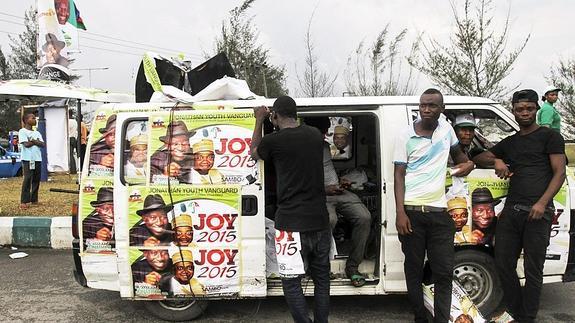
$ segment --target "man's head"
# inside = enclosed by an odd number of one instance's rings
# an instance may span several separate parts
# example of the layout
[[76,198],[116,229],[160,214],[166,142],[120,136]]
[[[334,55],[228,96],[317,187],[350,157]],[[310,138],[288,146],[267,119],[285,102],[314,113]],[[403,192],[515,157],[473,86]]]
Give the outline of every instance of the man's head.
[[304,123],[310,126],[317,128],[324,135],[327,133],[331,125],[331,121],[330,121],[329,117],[307,117],[305,118],[304,119]]
[[495,216],[494,206],[498,204],[501,200],[496,200],[494,199],[490,190],[486,188],[476,188],[472,193],[472,216],[473,226],[482,229],[488,228],[491,224]]
[[185,123],[181,120],[171,122],[167,127],[165,136],[160,136],[159,139],[166,144],[170,152],[172,160],[176,162],[182,161],[188,157],[191,153],[190,148],[189,138],[195,134],[195,131],[189,131]]
[[144,208],[135,212],[141,216],[143,222],[147,229],[155,236],[160,236],[165,233],[168,222],[167,213],[173,208],[170,206],[166,206],[162,197],[158,194],[151,194],[146,197],[144,201]]
[[524,128],[530,126],[536,122],[536,113],[539,108],[538,103],[538,94],[534,90],[528,89],[517,91],[513,93],[512,100],[512,112],[516,120],[520,127]]
[[174,275],[176,280],[181,284],[189,284],[190,280],[193,278],[194,272],[193,255],[191,251],[187,250],[180,250],[172,256],[172,261],[174,265]]
[[147,136],[142,134],[132,137],[130,140],[130,162],[135,165],[139,166],[143,165],[146,161],[147,157]]
[[344,126],[339,125],[335,127],[334,126],[333,144],[339,149],[343,149],[347,146],[348,142],[349,129]]
[[198,142],[194,144],[192,149],[193,153],[194,161],[194,169],[199,173],[203,175],[208,174],[209,170],[213,167],[215,158],[214,148],[213,141],[208,139],[203,139]]
[[545,90],[543,98],[542,96],[542,101],[546,101],[552,104],[553,104],[557,101],[558,97],[558,92],[562,90],[561,89],[557,87],[553,86],[548,86]]
[[90,202],[90,205],[95,208],[95,212],[102,222],[111,227],[114,223],[114,216],[113,193],[113,187],[101,187],[98,191],[96,200]]
[[37,122],[36,119],[36,115],[33,113],[27,112],[29,113],[24,113],[24,115],[22,117],[22,122],[25,124],[23,125],[31,126],[35,126]]
[[447,201],[447,208],[448,212],[452,217],[455,223],[456,229],[457,231],[461,231],[463,227],[467,224],[468,220],[468,216],[467,203],[466,199],[463,197],[456,197]]
[[476,127],[476,123],[473,114],[470,113],[466,114],[461,114],[457,116],[455,121],[453,125],[455,132],[461,145],[467,147],[471,145],[474,136],[474,132]]
[[188,246],[193,240],[193,234],[192,219],[190,215],[186,214],[182,214],[174,218],[172,226],[174,229],[174,239],[177,245],[182,246]]
[[421,120],[425,123],[434,123],[438,120],[440,115],[444,110],[443,95],[438,89],[431,88],[424,91],[420,97],[419,110]]
[[116,118],[116,114],[112,114],[107,120],[106,125],[104,128],[100,128],[99,131],[103,136],[104,140],[106,144],[109,148],[114,148],[115,142],[115,138]]
[[58,22],[61,25],[65,25],[70,15],[69,6],[69,0],[54,0],[54,4],[57,16]]
[[274,126],[278,126],[279,119],[297,119],[297,107],[295,101],[291,97],[287,96],[281,96],[276,99],[271,109],[270,120]]
[[[163,270],[167,268],[169,264],[169,255],[167,250],[142,250],[143,254],[147,261],[150,266],[155,270]],[[153,247],[157,246],[161,243],[156,237],[150,237],[143,242],[144,247]]]

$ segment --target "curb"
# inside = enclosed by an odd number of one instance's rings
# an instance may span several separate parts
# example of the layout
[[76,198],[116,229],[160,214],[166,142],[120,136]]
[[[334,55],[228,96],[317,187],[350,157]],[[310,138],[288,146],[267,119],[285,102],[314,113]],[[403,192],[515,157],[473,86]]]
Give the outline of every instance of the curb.
[[10,245],[22,247],[34,247],[60,249],[71,249],[73,240],[71,228],[72,222],[72,216],[66,217],[0,217],[0,245]]

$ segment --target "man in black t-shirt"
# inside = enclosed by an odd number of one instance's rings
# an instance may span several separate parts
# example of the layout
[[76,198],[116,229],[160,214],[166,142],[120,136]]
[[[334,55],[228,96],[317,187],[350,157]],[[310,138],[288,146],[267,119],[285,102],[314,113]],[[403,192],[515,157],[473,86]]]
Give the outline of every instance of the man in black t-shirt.
[[[297,108],[294,100],[286,95],[275,100],[271,111],[265,107],[254,108],[256,123],[252,139],[251,153],[253,159],[261,159],[274,165],[277,176],[277,209],[275,213],[275,229],[281,231],[286,231],[289,236],[293,232],[298,232],[301,240],[301,252],[294,257],[301,256],[306,268],[310,268],[310,273],[314,283],[314,297],[315,303],[314,322],[327,322],[329,311],[329,272],[330,268],[329,257],[331,238],[325,194],[323,172],[323,138],[318,129],[304,125],[297,125]],[[293,318],[297,322],[311,322],[301,285],[301,275],[293,275],[288,277],[282,277],[282,285],[285,298]],[[280,130],[262,138],[262,129],[264,121],[268,116],[274,126]]]
[[[564,141],[559,133],[544,127],[540,127],[535,121],[538,108],[538,94],[532,90],[522,90],[514,93],[512,100],[512,111],[520,128],[519,132],[506,138],[486,152],[477,157],[478,163],[484,166],[494,166],[497,175],[502,178],[510,178],[510,185],[504,209],[499,217],[496,229],[495,259],[504,292],[504,301],[509,311],[517,322],[533,322],[537,314],[542,284],[546,249],[549,243],[553,209],[553,198],[561,187],[565,179],[565,164]],[[524,267],[526,282],[522,291],[516,271],[517,261],[523,249],[524,255]]]

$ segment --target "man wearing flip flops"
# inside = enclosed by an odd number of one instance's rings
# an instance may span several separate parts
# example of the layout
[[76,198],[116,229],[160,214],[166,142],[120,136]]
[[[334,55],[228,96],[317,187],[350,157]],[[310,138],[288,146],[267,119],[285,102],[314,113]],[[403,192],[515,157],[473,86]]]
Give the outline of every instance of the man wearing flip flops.
[[467,157],[458,145],[456,134],[450,125],[440,116],[445,109],[441,92],[435,89],[428,89],[420,96],[419,118],[397,137],[394,156],[394,189],[396,205],[396,225],[405,258],[404,267],[409,299],[413,307],[416,322],[427,322],[427,313],[424,305],[422,286],[424,261],[426,253],[432,270],[432,280],[435,285],[434,322],[449,322],[450,315],[454,254],[454,245],[455,223],[446,210],[445,183],[446,176],[445,171],[450,153],[457,165],[451,175],[458,176],[465,176],[474,168],[474,164]]

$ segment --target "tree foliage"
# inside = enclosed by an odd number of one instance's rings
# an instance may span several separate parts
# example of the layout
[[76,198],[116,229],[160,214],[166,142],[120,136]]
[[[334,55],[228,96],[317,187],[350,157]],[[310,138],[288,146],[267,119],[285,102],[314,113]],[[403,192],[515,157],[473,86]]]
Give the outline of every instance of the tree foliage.
[[560,60],[556,66],[552,68],[550,74],[547,78],[552,85],[561,89],[559,99],[556,104],[561,113],[562,119],[562,127],[563,133],[568,135],[572,138],[575,134],[575,59],[571,58],[572,59]]
[[222,22],[221,34],[216,40],[216,52],[225,52],[232,66],[236,72],[238,78],[246,80],[251,90],[258,95],[265,95],[267,86],[267,97],[276,97],[288,93],[285,84],[286,74],[284,66],[275,66],[269,62],[269,50],[263,47],[263,45],[258,43],[258,33],[253,24],[253,16],[248,16],[248,11],[256,0],[245,0],[241,5],[231,10],[229,20]]
[[404,29],[393,38],[389,33],[389,25],[388,23],[378,35],[374,42],[370,47],[366,47],[365,42],[361,41],[354,52],[348,58],[345,74],[345,81],[347,91],[355,95],[366,96],[391,95],[406,95],[413,94],[414,90],[414,83],[412,69],[410,68],[407,76],[403,78],[401,73],[404,59],[401,55],[401,46],[408,30]]
[[36,79],[38,74],[37,63],[37,30],[38,28],[36,16],[38,12],[32,7],[25,12],[25,31],[15,37],[9,36],[11,43],[11,53],[9,56],[9,60],[10,77],[16,79]]
[[5,56],[0,45],[0,80],[5,80],[9,79],[10,73],[8,64]]
[[501,83],[512,71],[514,63],[525,47],[531,35],[528,35],[519,46],[507,51],[507,44],[509,36],[510,19],[509,10],[502,27],[495,27],[493,19],[493,8],[490,0],[471,1],[465,0],[463,4],[463,15],[458,11],[455,2],[451,3],[452,10],[455,26],[455,32],[449,45],[444,45],[438,40],[430,39],[426,42],[420,40],[413,55],[409,59],[410,64],[421,72],[425,74],[437,85],[446,89],[452,94],[477,96],[500,99],[518,87],[507,87]]
[[305,65],[302,77],[297,73],[297,77],[301,94],[308,97],[324,97],[333,95],[334,85],[337,78],[337,73],[333,77],[326,72],[321,71],[318,65],[318,58],[315,52],[315,47],[312,38],[311,29],[313,18],[313,13],[308,22],[308,26],[304,40],[305,44]]

